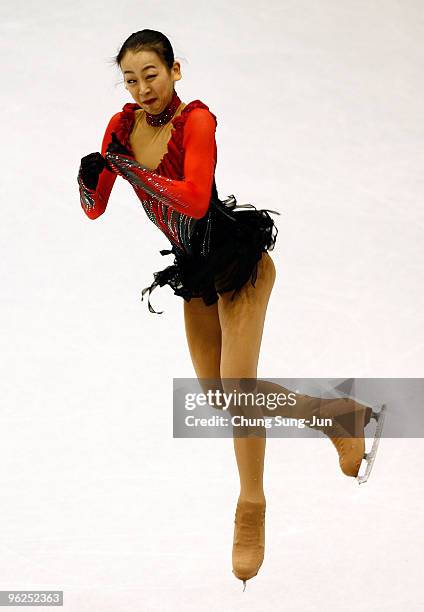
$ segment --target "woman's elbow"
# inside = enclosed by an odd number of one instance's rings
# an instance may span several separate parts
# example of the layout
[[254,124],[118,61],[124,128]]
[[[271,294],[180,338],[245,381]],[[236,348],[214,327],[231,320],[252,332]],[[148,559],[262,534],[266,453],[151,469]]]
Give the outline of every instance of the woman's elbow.
[[81,207],[85,214],[90,220],[94,220],[96,219],[104,213],[104,210],[102,210],[95,206],[90,208],[86,208],[86,206],[82,203],[81,202]]
[[203,202],[199,204],[197,209],[195,219],[200,219],[204,217],[207,213],[209,209],[210,200],[208,199],[209,200]]
[[196,219],[200,219],[204,217],[207,213],[209,208],[211,197],[210,193],[211,192],[207,191],[205,196],[205,193],[203,189],[201,193],[199,190],[194,189],[193,198],[194,205],[192,209],[192,216]]

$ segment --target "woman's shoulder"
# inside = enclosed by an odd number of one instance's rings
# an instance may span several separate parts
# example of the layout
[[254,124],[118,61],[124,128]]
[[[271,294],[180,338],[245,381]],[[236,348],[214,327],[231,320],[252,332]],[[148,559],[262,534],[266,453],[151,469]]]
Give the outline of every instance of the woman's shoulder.
[[135,111],[142,108],[136,103],[125,103],[121,110],[113,114],[109,121],[108,127],[108,131],[114,131],[118,139],[123,145],[127,144],[129,136],[132,130],[136,116]]
[[[130,126],[134,121],[135,116],[134,111],[140,107],[136,104],[126,103],[121,111],[114,113],[110,118],[108,124],[108,129],[123,129]],[[135,108],[129,108],[133,106]]]
[[[189,117],[192,111],[196,110],[195,115],[201,115],[208,116],[213,118],[217,125],[217,119],[214,113],[210,110],[209,106],[200,100],[196,99],[187,104],[182,111],[177,120],[179,119],[183,122]],[[196,109],[202,109],[200,112]]]

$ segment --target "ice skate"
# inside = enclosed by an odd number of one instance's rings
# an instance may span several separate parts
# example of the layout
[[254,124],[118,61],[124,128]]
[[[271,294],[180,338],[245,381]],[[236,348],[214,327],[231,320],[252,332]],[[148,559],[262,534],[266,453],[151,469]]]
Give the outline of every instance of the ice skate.
[[[319,411],[319,418],[332,418],[332,426],[317,426],[320,430],[328,436],[338,452],[340,467],[345,475],[356,478],[359,484],[366,482],[370,474],[375,458],[383,426],[386,406],[382,405],[379,411],[375,411],[370,407],[361,404],[349,398],[345,398],[338,400],[322,400],[322,405]],[[369,423],[371,419],[376,419],[377,425],[371,451],[366,454],[365,439],[365,428]],[[367,467],[364,475],[358,476],[363,458],[367,461]]]
[[[382,405],[379,412],[350,397],[334,398],[323,398],[304,395],[296,393],[296,405],[279,407],[277,414],[303,420],[306,426],[320,431],[330,438],[338,453],[340,467],[345,475],[357,478],[359,484],[366,482],[370,474],[375,458],[384,420],[386,405]],[[366,454],[365,441],[365,428],[373,417],[377,422],[375,436],[371,451]],[[359,476],[359,472],[363,458],[367,460],[367,468],[364,476]]]
[[245,501],[238,499],[235,517],[234,540],[232,554],[232,558],[233,572],[237,578],[243,581],[244,586],[243,591],[245,590],[247,580],[257,575],[264,558],[265,536],[265,518],[266,502],[257,502]]

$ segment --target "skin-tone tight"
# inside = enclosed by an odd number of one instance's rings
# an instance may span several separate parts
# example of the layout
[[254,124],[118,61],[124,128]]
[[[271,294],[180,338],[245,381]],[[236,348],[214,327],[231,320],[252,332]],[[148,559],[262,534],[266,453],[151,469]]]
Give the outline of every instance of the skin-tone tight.
[[[268,252],[264,252],[258,264],[257,280],[254,288],[249,280],[232,301],[232,291],[221,294],[217,303],[207,307],[201,298],[193,298],[188,302],[184,301],[185,326],[189,349],[196,374],[205,393],[218,389],[227,394],[235,392],[288,395],[290,390],[278,384],[257,379],[257,369],[267,307],[276,277],[275,266]],[[364,406],[350,398],[323,398],[297,394],[295,405],[281,405],[273,409],[262,406],[253,406],[243,411],[241,407],[230,406],[229,411],[232,416],[236,414],[249,417],[276,416],[310,419],[314,413],[317,417],[324,416],[328,409],[341,420],[346,413],[345,428],[355,438],[349,438],[349,445],[356,445],[363,452]],[[264,426],[238,427],[233,439],[240,481],[240,499],[254,501],[264,501],[263,478],[266,436]]]
[[[194,368],[198,379],[214,379],[223,392],[230,393],[234,391],[234,379],[241,378],[256,378],[260,350],[267,307],[276,276],[275,266],[268,252],[264,252],[258,264],[257,277],[254,288],[249,280],[232,301],[232,291],[221,294],[218,301],[211,306],[206,306],[201,298],[193,298],[188,302],[184,301],[184,318],[188,345]],[[263,476],[266,435],[233,437],[234,446],[240,481],[240,499],[247,499],[253,501],[264,501]]]

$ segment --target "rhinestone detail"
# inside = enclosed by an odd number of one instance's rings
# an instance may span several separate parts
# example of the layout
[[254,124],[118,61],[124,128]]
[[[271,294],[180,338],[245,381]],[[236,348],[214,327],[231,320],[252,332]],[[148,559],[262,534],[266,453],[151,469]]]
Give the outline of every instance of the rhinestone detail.
[[156,115],[148,113],[149,112],[145,111],[146,121],[150,126],[161,126],[167,123],[171,120],[181,103],[181,101],[174,89],[171,100],[165,109],[160,113]]
[[93,195],[95,194],[95,190],[90,190],[84,183],[79,172],[77,180],[79,186],[80,198],[81,202],[84,207],[86,211],[92,211],[95,205],[95,201]]

